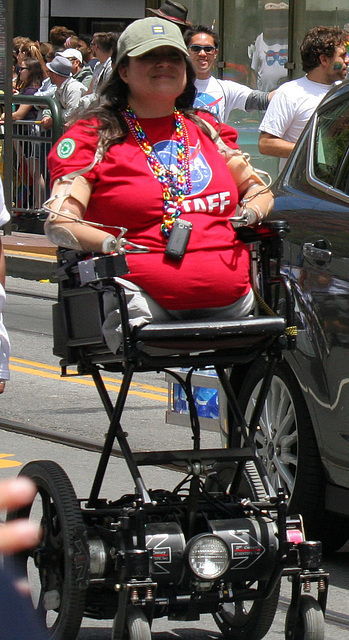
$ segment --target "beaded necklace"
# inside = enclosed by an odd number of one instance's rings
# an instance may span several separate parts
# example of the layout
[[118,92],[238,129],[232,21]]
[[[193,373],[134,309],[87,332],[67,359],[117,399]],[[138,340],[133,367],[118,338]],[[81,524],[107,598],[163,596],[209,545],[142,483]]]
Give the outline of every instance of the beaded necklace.
[[188,134],[183,117],[175,107],[174,112],[175,132],[177,147],[177,174],[172,173],[171,170],[163,165],[156,156],[153,148],[140,124],[137,119],[133,110],[129,106],[122,112],[132,134],[139,146],[146,155],[149,166],[162,187],[163,197],[163,220],[161,226],[161,232],[168,239],[175,220],[181,213],[181,204],[184,200],[184,196],[190,192],[192,188],[189,163],[189,151],[190,151]]

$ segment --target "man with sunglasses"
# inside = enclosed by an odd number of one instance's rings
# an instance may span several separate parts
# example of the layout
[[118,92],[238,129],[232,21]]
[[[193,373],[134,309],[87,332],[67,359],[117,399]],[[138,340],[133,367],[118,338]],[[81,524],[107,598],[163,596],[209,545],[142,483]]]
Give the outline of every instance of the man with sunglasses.
[[261,110],[266,110],[272,94],[250,88],[237,82],[226,80],[220,80],[214,77],[211,72],[218,54],[219,39],[218,34],[211,29],[203,25],[198,25],[187,30],[183,37],[188,48],[191,61],[196,73],[195,85],[198,92],[193,106],[208,109],[213,113],[223,122],[227,122],[232,109],[239,109],[244,111]]

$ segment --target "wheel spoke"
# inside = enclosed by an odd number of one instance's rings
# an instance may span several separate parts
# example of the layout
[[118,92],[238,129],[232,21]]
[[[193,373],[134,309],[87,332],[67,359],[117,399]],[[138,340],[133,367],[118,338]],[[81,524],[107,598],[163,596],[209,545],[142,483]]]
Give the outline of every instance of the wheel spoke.
[[[214,616],[215,620],[223,635],[228,640],[241,640],[244,638],[250,640],[261,640],[267,633],[274,618],[277,607],[279,595],[280,583],[278,583],[272,595],[267,600],[245,601],[239,601],[223,605],[220,609]],[[259,590],[263,589],[265,583],[259,582],[255,582],[254,587]],[[245,589],[252,586],[249,582],[241,586]]]
[[287,464],[281,464],[279,459],[275,457],[274,465],[275,463],[276,472],[274,475],[278,477],[278,483],[277,488],[286,487],[290,496],[294,487],[295,478],[294,474],[290,470]]

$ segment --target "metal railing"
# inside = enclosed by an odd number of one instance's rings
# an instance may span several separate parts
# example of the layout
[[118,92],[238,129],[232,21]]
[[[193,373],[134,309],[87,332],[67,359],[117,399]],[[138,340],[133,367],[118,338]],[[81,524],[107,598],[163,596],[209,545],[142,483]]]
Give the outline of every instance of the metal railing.
[[[3,180],[11,182],[10,189],[12,204],[11,208],[12,212],[11,230],[26,231],[34,233],[42,233],[43,223],[45,216],[42,209],[42,205],[49,195],[49,177],[47,165],[47,159],[49,152],[56,141],[63,134],[63,129],[60,106],[54,98],[15,95],[13,99],[13,106],[25,104],[40,107],[39,115],[43,108],[49,108],[52,116],[52,128],[45,130],[41,127],[41,120],[19,120],[13,121],[12,131],[13,159],[13,172],[4,172],[4,161],[3,157],[4,145],[4,131],[2,126],[0,131],[1,161],[0,169]],[[4,106],[4,97],[0,95],[0,107]]]

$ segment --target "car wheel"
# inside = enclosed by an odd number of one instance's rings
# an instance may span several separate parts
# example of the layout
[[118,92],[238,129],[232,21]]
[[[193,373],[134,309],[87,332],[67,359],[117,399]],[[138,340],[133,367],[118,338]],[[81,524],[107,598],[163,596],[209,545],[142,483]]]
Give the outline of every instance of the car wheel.
[[[288,510],[290,514],[302,513],[307,539],[322,540],[324,552],[335,551],[343,545],[349,537],[348,520],[334,514],[329,519],[324,507],[325,481],[324,473],[310,416],[298,382],[286,362],[282,362],[277,365],[256,433],[257,448],[267,470],[270,480],[276,491],[280,488],[284,488],[288,496],[289,504]],[[261,360],[254,364],[248,372],[239,395],[240,405],[249,423],[265,369],[265,362]]]

